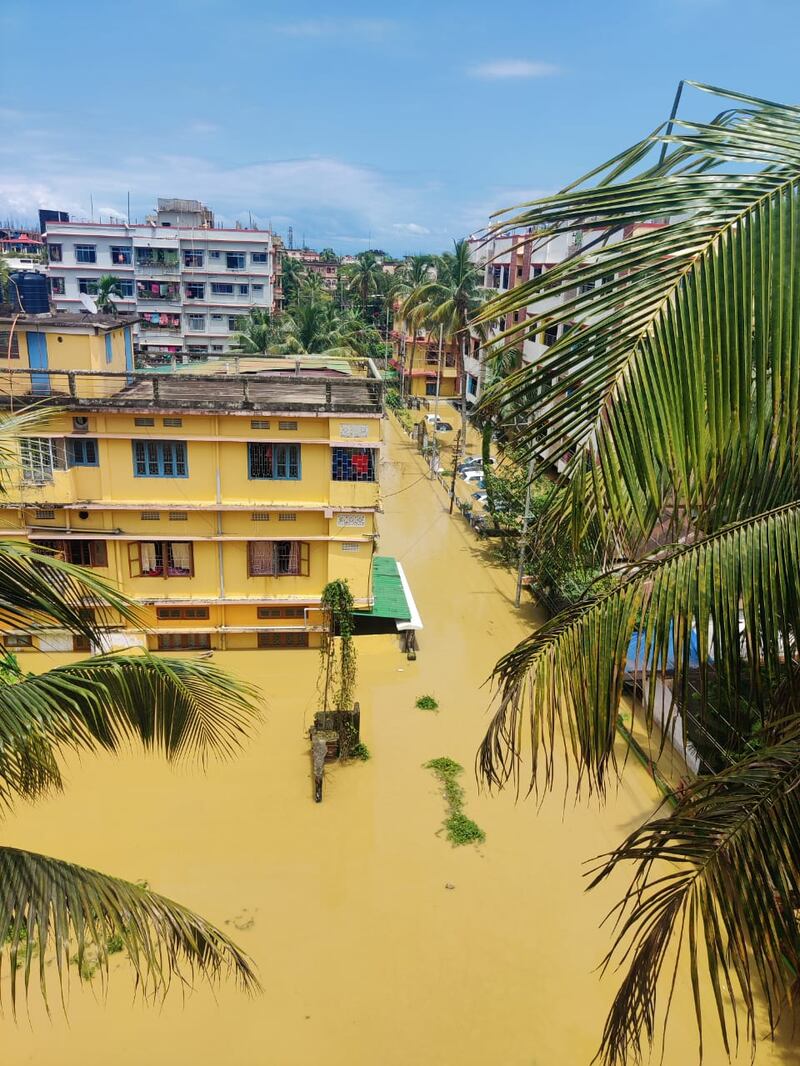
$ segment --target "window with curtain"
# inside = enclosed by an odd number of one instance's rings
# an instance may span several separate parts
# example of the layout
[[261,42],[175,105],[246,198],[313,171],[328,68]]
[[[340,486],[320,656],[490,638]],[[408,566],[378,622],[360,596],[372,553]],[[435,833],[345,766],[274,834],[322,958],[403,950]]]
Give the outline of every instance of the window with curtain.
[[129,556],[131,577],[188,577],[193,575],[193,547],[191,542],[150,541],[129,543]]
[[298,480],[301,476],[301,446],[296,444],[283,444],[260,442],[250,442],[248,446],[248,475],[250,479],[267,479]]
[[309,546],[308,542],[292,541],[254,541],[248,543],[248,576],[309,576]]

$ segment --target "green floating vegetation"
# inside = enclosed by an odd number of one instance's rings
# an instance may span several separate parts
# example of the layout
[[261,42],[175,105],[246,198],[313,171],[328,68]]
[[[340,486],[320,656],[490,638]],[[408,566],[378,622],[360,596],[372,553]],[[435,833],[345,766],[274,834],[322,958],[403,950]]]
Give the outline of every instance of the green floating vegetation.
[[476,843],[483,843],[486,839],[484,831],[463,812],[464,792],[458,781],[458,777],[463,771],[463,767],[448,757],[438,757],[427,762],[423,767],[434,772],[442,785],[442,791],[448,807],[448,814],[444,822],[447,838],[454,846]]
[[438,710],[439,706],[438,701],[432,695],[421,695],[416,701],[415,705],[418,709],[432,711]]

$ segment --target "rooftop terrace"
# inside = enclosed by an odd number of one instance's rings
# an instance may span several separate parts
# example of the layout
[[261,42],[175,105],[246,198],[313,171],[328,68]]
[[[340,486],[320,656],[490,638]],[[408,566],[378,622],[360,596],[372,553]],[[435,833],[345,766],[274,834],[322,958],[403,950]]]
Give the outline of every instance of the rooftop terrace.
[[227,413],[245,412],[330,413],[380,414],[382,410],[382,381],[373,363],[368,360],[364,367],[348,376],[331,375],[323,370],[314,372],[258,371],[247,373],[207,374],[187,373],[171,374],[142,372],[126,373],[79,371],[34,371],[18,369],[0,371],[0,408],[23,407],[33,403],[55,405],[75,409],[111,411],[179,411]]

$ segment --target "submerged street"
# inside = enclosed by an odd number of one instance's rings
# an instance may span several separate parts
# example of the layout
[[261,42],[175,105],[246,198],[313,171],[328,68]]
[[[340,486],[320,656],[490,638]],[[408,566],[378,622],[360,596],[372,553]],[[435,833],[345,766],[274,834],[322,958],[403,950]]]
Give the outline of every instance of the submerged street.
[[[230,764],[174,768],[135,752],[121,759],[84,757],[69,763],[66,794],[17,810],[3,822],[2,840],[149,884],[228,930],[258,966],[264,994],[249,999],[227,982],[214,994],[201,987],[186,999],[174,987],[163,1007],[131,1003],[134,988],[124,959],[112,956],[112,982],[104,1005],[99,974],[91,992],[71,983],[69,1025],[62,1014],[53,973],[50,1022],[35,993],[15,1024],[7,1013],[0,1030],[5,1057],[14,1063],[179,1066],[217,1062],[232,1066],[360,1066],[428,1065],[587,1066],[596,1051],[616,982],[595,972],[612,940],[600,923],[619,895],[621,881],[584,893],[585,863],[609,849],[655,808],[660,796],[640,764],[630,760],[621,786],[603,808],[554,795],[538,810],[535,801],[478,793],[472,767],[485,726],[491,692],[483,686],[495,661],[535,625],[534,608],[513,609],[514,577],[488,564],[484,549],[461,518],[448,516],[442,487],[430,481],[413,445],[387,420],[380,478],[384,503],[379,551],[402,562],[424,623],[416,662],[406,661],[393,635],[358,637],[358,696],[370,762],[328,768],[322,805],[313,804],[307,729],[317,708],[317,651],[293,650],[214,653],[214,661],[262,687],[266,707],[259,733]],[[487,833],[483,845],[454,848],[438,833],[446,810],[436,779],[423,763],[446,755],[464,765],[465,812]],[[695,1061],[697,1044],[688,989],[679,985],[664,1066]],[[759,1048],[757,1066],[797,1061],[790,1042]],[[708,1025],[706,1062],[725,1062],[713,1025]],[[417,710],[414,701],[426,693],[437,698],[439,712]],[[54,659],[40,654],[25,656],[24,667],[41,670]]]

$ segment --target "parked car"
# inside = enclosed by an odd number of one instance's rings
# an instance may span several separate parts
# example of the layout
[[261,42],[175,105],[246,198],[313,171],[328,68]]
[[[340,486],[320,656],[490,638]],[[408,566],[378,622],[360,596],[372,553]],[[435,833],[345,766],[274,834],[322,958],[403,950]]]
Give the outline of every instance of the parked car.
[[435,427],[437,432],[449,432],[453,430],[453,426],[449,423],[444,421],[437,422]]
[[485,491],[480,490],[473,493],[471,498],[477,503],[483,506],[487,503],[488,495]]
[[462,473],[463,480],[468,484],[480,482],[483,482],[483,470],[479,467],[472,467]]
[[[459,472],[463,473],[469,470],[482,470],[483,466],[483,459],[480,457],[467,457],[459,466]],[[489,462],[492,467],[495,463],[495,458],[490,458]]]

